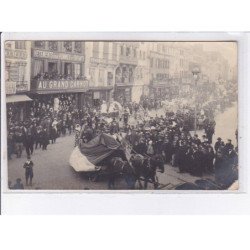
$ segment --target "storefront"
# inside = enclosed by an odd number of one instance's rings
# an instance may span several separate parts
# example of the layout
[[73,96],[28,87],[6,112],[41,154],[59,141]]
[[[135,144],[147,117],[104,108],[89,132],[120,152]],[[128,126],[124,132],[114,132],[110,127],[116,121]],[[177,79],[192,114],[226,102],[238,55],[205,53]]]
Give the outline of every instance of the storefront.
[[48,100],[54,104],[57,99],[67,100],[67,99],[71,101],[76,107],[77,108],[81,108],[87,104],[87,92],[89,89],[89,82],[86,80],[33,80],[32,83],[31,93],[30,95],[36,99],[41,101],[44,102]]
[[114,93],[114,100],[120,102],[122,104],[126,102],[128,102],[132,101],[132,89],[133,85],[131,83],[130,85],[126,84],[118,84],[118,82],[115,86]]
[[31,75],[33,79],[37,79],[45,74],[46,74],[50,77],[64,78],[71,79],[78,79],[84,76],[84,69],[83,64],[85,59],[83,55],[79,54],[75,54],[59,52],[55,52],[44,50],[37,49],[33,49],[32,52],[32,70],[31,68],[32,73]]
[[104,87],[90,87],[88,92],[92,97],[92,104],[97,107],[101,105],[103,102],[103,101],[107,102],[107,103],[111,101],[111,92],[113,88],[112,86],[106,86]]
[[27,96],[30,88],[30,54],[31,46],[30,42],[26,41],[6,41],[5,46],[5,86],[7,115],[8,121],[22,121],[26,118],[28,103],[33,100]]
[[175,84],[172,82],[154,82],[149,85],[149,94],[150,98],[157,99],[171,99],[177,97],[179,93],[179,85]]

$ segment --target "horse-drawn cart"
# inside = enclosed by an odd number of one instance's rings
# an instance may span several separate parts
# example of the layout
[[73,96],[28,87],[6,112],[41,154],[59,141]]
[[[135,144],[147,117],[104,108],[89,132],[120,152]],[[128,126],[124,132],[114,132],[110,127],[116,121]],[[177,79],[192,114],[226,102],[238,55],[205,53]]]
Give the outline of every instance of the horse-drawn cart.
[[129,189],[134,189],[137,181],[140,189],[143,187],[140,181],[144,181],[144,188],[146,189],[148,183],[153,183],[154,188],[158,188],[159,184],[156,177],[156,170],[159,166],[162,170],[164,162],[156,157],[146,157],[135,154],[131,155],[131,147],[123,138],[119,141],[112,136],[104,133],[99,135],[89,142],[88,143],[84,143],[74,149],[70,157],[69,163],[76,172],[86,173],[90,180],[95,181],[100,177],[106,176],[109,182],[114,178],[121,175],[124,177]]
[[120,158],[125,161],[129,159],[127,159],[128,154],[126,154],[126,149],[122,143],[118,142],[115,138],[110,135],[103,133],[93,139],[87,143],[83,143],[77,147],[75,147],[70,157],[69,162],[71,167],[77,172],[84,172],[89,175],[90,180],[95,181],[101,176],[109,175],[115,172],[120,172],[116,168],[116,164],[112,164],[112,159]]

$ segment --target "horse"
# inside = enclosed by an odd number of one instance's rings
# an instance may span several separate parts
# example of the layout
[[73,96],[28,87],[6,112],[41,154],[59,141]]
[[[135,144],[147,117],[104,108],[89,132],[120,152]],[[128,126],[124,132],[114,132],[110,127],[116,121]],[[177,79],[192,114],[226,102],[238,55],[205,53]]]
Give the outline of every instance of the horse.
[[154,183],[153,184],[156,190],[159,185],[158,181],[156,177],[156,172],[157,168],[164,169],[164,159],[158,155],[156,155],[151,157],[143,156],[139,154],[135,154],[134,156],[133,154],[130,160],[133,167],[135,176],[139,183],[140,190],[142,188],[141,179],[142,177],[144,181],[144,189],[147,189],[148,182]]

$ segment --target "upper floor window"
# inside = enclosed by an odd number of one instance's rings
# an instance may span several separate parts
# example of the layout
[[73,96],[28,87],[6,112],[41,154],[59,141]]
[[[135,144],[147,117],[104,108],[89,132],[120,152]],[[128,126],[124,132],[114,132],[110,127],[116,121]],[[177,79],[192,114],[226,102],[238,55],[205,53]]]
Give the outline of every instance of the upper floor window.
[[35,47],[38,48],[45,48],[45,41],[35,41],[34,44]]
[[136,59],[137,55],[137,51],[138,50],[134,49],[134,56]]
[[109,42],[104,42],[103,47],[103,57],[106,59],[110,58],[109,57]]
[[15,49],[25,49],[26,48],[25,43],[25,41],[15,41]]
[[93,57],[95,58],[99,58],[99,42],[93,42]]
[[126,56],[130,56],[131,52],[129,47],[127,47],[126,50]]
[[56,41],[49,41],[48,48],[49,46],[49,50],[53,51],[57,51],[58,49],[58,42]]
[[118,44],[114,43],[112,45],[112,59],[116,60],[117,56],[117,45]]
[[124,49],[122,45],[120,48],[120,54],[123,55],[124,53]]
[[69,41],[65,41],[63,44],[64,50],[67,52],[72,52],[72,42]]
[[76,41],[75,44],[75,52],[77,53],[81,53],[82,51],[82,42],[78,41]]

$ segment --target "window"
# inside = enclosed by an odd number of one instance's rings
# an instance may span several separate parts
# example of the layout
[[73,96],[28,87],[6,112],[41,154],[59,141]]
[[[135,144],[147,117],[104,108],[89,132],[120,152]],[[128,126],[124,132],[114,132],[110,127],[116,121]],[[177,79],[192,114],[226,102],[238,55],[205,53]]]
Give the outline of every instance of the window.
[[112,59],[115,60],[117,59],[117,44],[116,43],[112,43]]
[[131,52],[129,47],[127,47],[126,50],[126,56],[130,56]]
[[99,42],[93,42],[93,57],[95,58],[99,58]]
[[107,81],[108,85],[112,85],[113,81],[113,73],[112,72],[108,72],[107,79]]
[[57,63],[55,62],[48,62],[48,73],[57,73]]
[[99,82],[104,82],[104,69],[99,69]]
[[58,42],[56,41],[49,41],[49,50],[53,51],[57,51],[58,49]]
[[154,62],[153,58],[150,58],[150,67],[154,67]]
[[63,42],[63,45],[65,52],[72,52],[72,42],[68,41],[64,41],[66,42]]
[[15,49],[25,49],[25,41],[15,41]]
[[138,50],[134,49],[134,56],[136,59],[137,55],[137,51]]
[[65,63],[64,68],[64,75],[67,76],[72,76],[72,63]]
[[78,41],[76,41],[75,44],[74,52],[79,53],[83,52],[82,51],[82,42]]
[[143,60],[145,60],[145,52],[143,52]]
[[35,41],[34,44],[35,47],[38,48],[45,48],[45,41]]
[[33,76],[35,76],[35,77],[42,73],[44,73],[44,62],[41,60],[36,60],[36,58],[33,62],[33,68],[34,66],[33,71]]
[[80,75],[81,77],[81,64],[74,64],[74,76],[76,80]]
[[104,42],[103,49],[103,58],[108,59],[109,55],[109,42]]
[[95,85],[95,68],[90,68],[89,70],[90,80],[91,84]]
[[120,54],[123,55],[124,53],[124,51],[123,44],[120,48]]

